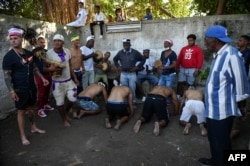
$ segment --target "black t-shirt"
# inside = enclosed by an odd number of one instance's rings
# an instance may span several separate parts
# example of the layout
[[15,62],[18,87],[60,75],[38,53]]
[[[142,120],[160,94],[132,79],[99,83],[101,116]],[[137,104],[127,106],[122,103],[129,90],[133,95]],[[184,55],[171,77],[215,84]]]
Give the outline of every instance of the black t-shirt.
[[19,54],[12,49],[4,56],[2,66],[3,70],[11,70],[12,72],[11,76],[14,89],[21,89],[19,90],[31,89],[35,87],[34,79],[34,75],[33,71],[34,67],[33,57],[33,53],[25,49],[24,50],[24,54]]

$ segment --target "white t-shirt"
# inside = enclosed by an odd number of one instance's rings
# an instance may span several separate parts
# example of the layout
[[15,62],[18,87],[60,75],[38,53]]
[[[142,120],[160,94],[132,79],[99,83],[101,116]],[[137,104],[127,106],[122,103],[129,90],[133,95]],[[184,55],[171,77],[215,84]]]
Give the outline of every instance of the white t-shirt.
[[[94,63],[93,58],[88,58],[90,59],[84,60],[83,64],[84,62],[85,69],[86,71],[90,71],[94,70]],[[92,47],[91,49],[85,46],[83,46],[79,49],[81,49],[83,56],[87,56],[93,53],[94,51],[94,50]]]
[[[155,60],[155,58],[151,56],[148,57],[150,58],[147,58],[143,66],[145,68],[137,73],[143,74],[147,74],[146,69],[146,64],[148,66],[148,70],[152,70],[154,66]],[[137,62],[136,65],[137,66],[140,62]]]
[[105,21],[105,16],[103,12],[99,12],[99,15],[97,12],[95,15],[94,21]]

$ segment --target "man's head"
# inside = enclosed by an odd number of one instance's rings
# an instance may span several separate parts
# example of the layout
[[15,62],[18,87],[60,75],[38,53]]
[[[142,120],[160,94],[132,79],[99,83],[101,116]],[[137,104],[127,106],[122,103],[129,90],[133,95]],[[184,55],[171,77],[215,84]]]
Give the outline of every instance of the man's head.
[[84,6],[84,0],[79,0],[78,4],[79,8],[83,8]]
[[80,36],[78,35],[73,35],[71,38],[72,45],[74,46],[78,46],[79,48],[80,44]]
[[46,43],[45,38],[40,36],[40,37],[37,38],[37,43],[38,47],[40,47],[44,49],[45,49],[46,45]]
[[131,45],[130,40],[130,39],[123,38],[125,39],[122,40],[123,44],[123,48],[127,51],[129,51]]
[[173,41],[170,39],[165,39],[164,42],[164,48],[166,49],[170,49],[173,45]]
[[100,11],[100,7],[101,6],[97,5],[95,7],[95,13],[99,13]]
[[24,33],[22,29],[16,28],[11,28],[8,30],[10,43],[12,47],[16,48],[20,48],[22,45],[23,37],[23,33]]
[[152,13],[151,12],[150,8],[147,8],[146,10],[146,14]]
[[192,34],[189,34],[187,37],[189,47],[190,46],[194,46],[195,45],[196,35]]
[[143,51],[143,55],[145,58],[149,58],[150,52],[150,50],[148,49],[144,49]]
[[108,50],[106,53],[105,51],[103,58],[104,60],[108,60],[111,54]]
[[88,36],[86,39],[86,46],[89,48],[93,48],[94,46],[94,38],[96,37],[92,36]]
[[249,43],[250,45],[250,36],[246,35],[243,35],[239,37],[237,41],[237,47],[241,48],[245,48],[248,47]]
[[227,29],[224,27],[220,25],[215,25],[208,28],[205,33],[205,44],[208,50],[215,53],[216,52],[226,43],[228,43],[232,41],[227,35]]
[[60,34],[56,34],[55,36],[54,34],[53,40],[54,44],[54,48],[57,49],[61,49],[63,47],[64,41],[64,36]]

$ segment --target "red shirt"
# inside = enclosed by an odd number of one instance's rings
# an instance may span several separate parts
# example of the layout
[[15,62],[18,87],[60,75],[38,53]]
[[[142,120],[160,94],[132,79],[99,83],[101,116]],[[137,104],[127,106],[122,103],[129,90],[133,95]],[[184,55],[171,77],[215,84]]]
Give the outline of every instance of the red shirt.
[[202,50],[199,46],[195,45],[193,46],[186,46],[182,48],[180,52],[177,61],[176,66],[177,70],[180,66],[184,68],[195,68],[199,70],[200,70],[203,64],[203,52]]

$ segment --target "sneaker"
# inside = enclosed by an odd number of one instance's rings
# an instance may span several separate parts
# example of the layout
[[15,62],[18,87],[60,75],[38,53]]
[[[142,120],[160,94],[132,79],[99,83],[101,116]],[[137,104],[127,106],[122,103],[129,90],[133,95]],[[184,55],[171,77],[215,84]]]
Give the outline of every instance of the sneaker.
[[54,108],[47,104],[47,105],[44,106],[44,110],[49,110],[50,111],[54,110]]
[[42,117],[43,118],[47,116],[45,112],[44,113],[44,109],[40,109],[39,111],[38,109],[38,116]]
[[99,38],[102,39],[103,37],[103,35],[100,35]]
[[141,101],[144,102],[145,102],[146,98],[144,95]]
[[201,166],[212,166],[213,164],[212,160],[207,158],[200,158],[198,161],[200,165]]

